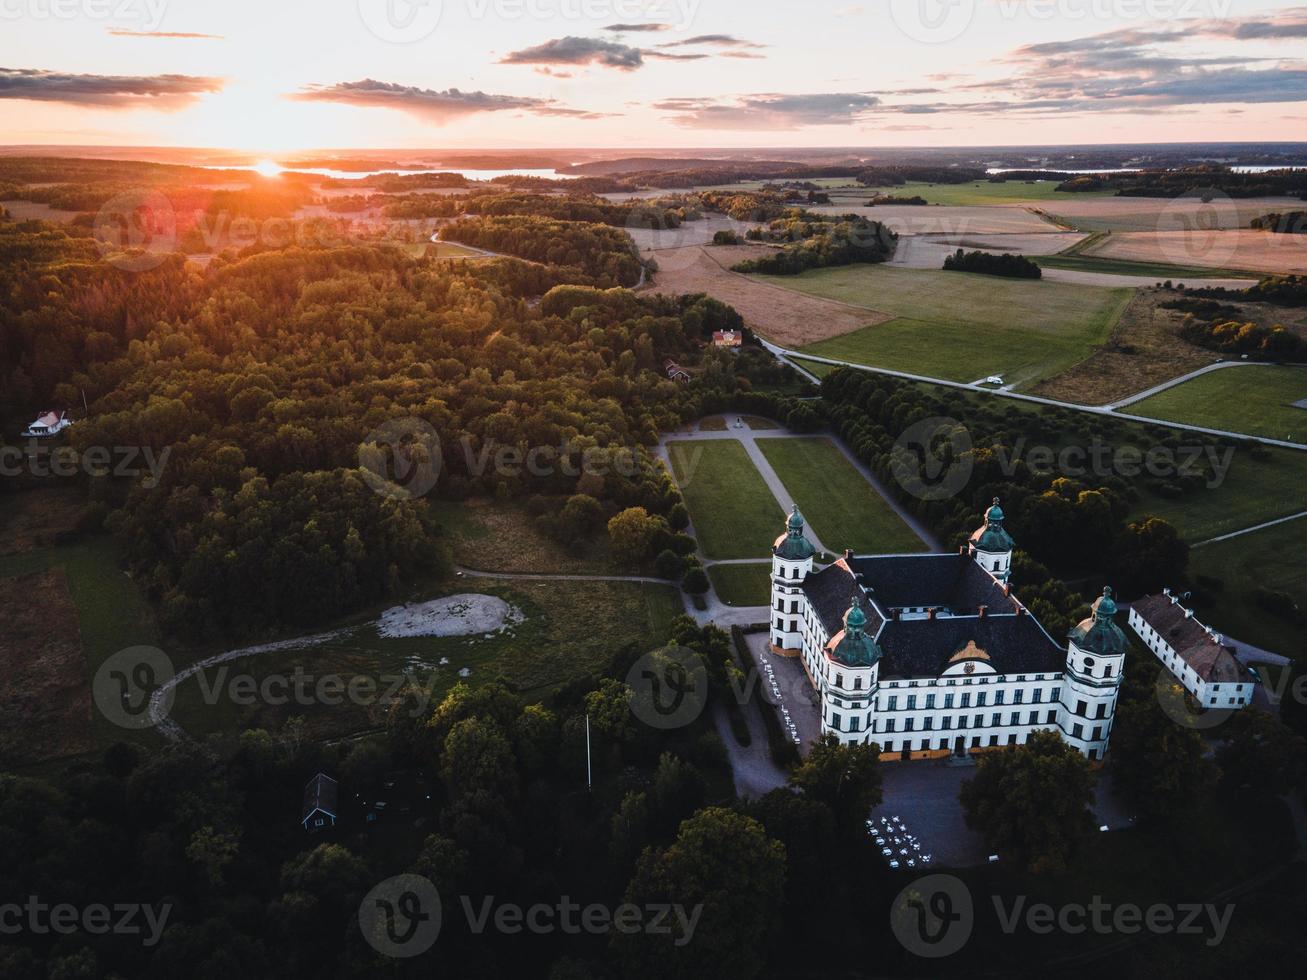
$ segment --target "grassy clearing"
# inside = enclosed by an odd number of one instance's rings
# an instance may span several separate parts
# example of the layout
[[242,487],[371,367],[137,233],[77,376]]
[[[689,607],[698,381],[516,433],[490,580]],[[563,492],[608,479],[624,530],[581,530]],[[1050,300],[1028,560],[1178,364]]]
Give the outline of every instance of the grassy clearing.
[[1116,323],[1134,290],[1004,278],[936,270],[919,270],[882,266],[857,266],[813,271],[796,277],[758,277],[775,285],[887,313],[894,319],[806,346],[804,352],[880,367],[966,382],[992,374],[1002,374],[1010,385],[1029,385],[1073,366],[1109,340]]
[[796,501],[815,533],[828,548],[839,550],[850,548],[859,553],[893,554],[924,551],[926,547],[831,440],[824,438],[792,438],[788,439],[759,439],[759,446]]
[[727,431],[727,423],[726,418],[719,416],[703,419],[699,424],[700,431]]
[[1307,408],[1295,407],[1295,402],[1307,399],[1307,368],[1269,365],[1255,365],[1211,372],[1123,409],[1131,414],[1290,441],[1307,442]]
[[768,606],[770,602],[771,563],[751,564],[716,565],[708,567],[708,574],[718,598],[727,605],[738,607]]
[[[504,674],[528,698],[543,696],[549,689],[589,672],[602,671],[617,650],[632,642],[651,649],[667,640],[671,619],[683,611],[679,592],[672,587],[621,582],[512,582],[487,579],[448,585],[419,597],[424,600],[463,590],[498,595],[525,613],[525,621],[509,630],[487,637],[446,637],[383,638],[369,625],[323,644],[240,659],[205,672],[207,685],[223,692],[234,677],[249,675],[260,681],[274,675],[291,675],[298,667],[313,679],[331,676],[373,679],[380,693],[387,690],[397,675],[410,675],[437,699],[460,681],[459,670],[472,670],[465,682],[476,687]],[[192,734],[262,727],[277,729],[292,717],[303,717],[310,737],[338,737],[383,726],[386,710],[382,704],[240,705],[228,697],[206,698],[197,678],[180,685],[172,716]]]
[[1307,609],[1307,564],[1301,557],[1307,550],[1307,518],[1192,550],[1190,561],[1190,574],[1221,583],[1219,588],[1204,587],[1204,591],[1214,594],[1216,602],[1199,610],[1204,621],[1235,638],[1290,657],[1302,657],[1306,651],[1302,637],[1302,628],[1268,612],[1256,604],[1252,594],[1262,587],[1289,594],[1301,608]]
[[470,569],[495,572],[581,574],[628,574],[629,570],[620,569],[612,556],[607,534],[596,535],[569,548],[541,533],[528,513],[519,507],[485,500],[474,500],[465,502],[431,501],[432,515],[445,530],[452,545],[454,561]]
[[735,440],[692,440],[673,442],[669,448],[675,478],[680,486],[692,519],[694,531],[706,556],[713,559],[764,558],[783,526],[783,512],[742,445]]
[[768,419],[755,416],[744,416],[743,419],[749,429],[757,431],[770,431],[782,428],[780,424]]
[[427,257],[439,259],[474,258],[483,257],[482,253],[457,243],[442,241],[418,245]]

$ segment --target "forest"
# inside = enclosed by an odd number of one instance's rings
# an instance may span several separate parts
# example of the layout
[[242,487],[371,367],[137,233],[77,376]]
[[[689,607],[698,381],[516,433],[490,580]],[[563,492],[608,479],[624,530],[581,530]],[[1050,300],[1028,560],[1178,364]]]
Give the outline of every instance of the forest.
[[1041,279],[1043,271],[1036,263],[1024,256],[1013,253],[996,253],[980,251],[965,251],[960,247],[955,253],[945,257],[943,264],[943,270],[977,273],[1009,278]]

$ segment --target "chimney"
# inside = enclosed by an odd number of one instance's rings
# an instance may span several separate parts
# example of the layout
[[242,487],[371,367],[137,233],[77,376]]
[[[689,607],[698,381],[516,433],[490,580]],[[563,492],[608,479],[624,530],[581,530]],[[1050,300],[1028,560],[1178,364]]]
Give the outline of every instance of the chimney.
[[979,618],[983,619],[987,618],[988,612],[988,605],[979,605]]
[[967,545],[962,545],[959,550],[960,556],[968,556],[968,549]]
[[1163,588],[1163,595],[1170,597],[1172,595],[1172,591],[1169,587]]
[[1011,584],[1006,582],[1003,585],[1003,589],[1004,595],[1010,597],[1011,593]]
[[1016,614],[1018,618],[1023,617],[1027,614],[1027,610],[1023,605],[1017,604]]
[[1194,614],[1192,609],[1185,609],[1185,619],[1192,619]]
[[931,607],[928,611],[928,616],[930,620],[935,620],[937,617],[937,610],[935,607]]
[[854,557],[854,553],[852,549],[846,549],[843,556],[845,561],[849,561]]
[[897,608],[891,610],[891,616],[894,621],[899,621],[901,617],[901,610]]

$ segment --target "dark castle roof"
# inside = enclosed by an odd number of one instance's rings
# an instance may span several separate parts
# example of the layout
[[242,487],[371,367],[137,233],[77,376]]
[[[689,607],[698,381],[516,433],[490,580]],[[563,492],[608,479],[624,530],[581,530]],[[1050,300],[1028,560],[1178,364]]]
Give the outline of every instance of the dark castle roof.
[[888,622],[877,639],[883,653],[880,670],[881,680],[899,677],[935,677],[943,673],[953,658],[973,645],[996,672],[1003,675],[1060,672],[1066,662],[1063,652],[1029,613],[1016,615],[896,621]]
[[992,612],[1015,612],[1016,604],[1004,591],[1003,587],[971,557],[963,554],[854,557],[850,562],[851,568],[878,607],[885,612],[895,608],[932,607],[963,613],[977,611],[982,604]]
[[[863,596],[864,592],[846,560],[842,559],[821,570],[807,575],[802,584],[802,588],[827,635],[832,637],[844,629],[844,616],[850,607],[850,600],[855,595]],[[865,632],[874,638],[885,621],[885,616],[863,597],[859,606],[867,617]]]

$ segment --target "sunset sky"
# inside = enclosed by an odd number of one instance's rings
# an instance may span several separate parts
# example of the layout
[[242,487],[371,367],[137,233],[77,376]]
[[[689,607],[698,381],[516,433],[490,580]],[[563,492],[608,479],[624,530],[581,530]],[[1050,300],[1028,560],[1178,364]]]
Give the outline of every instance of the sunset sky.
[[314,147],[657,147],[940,145],[1303,139],[1307,131],[1307,7],[1246,0],[679,0],[273,0],[0,0],[0,141],[9,144],[134,144],[281,151]]

